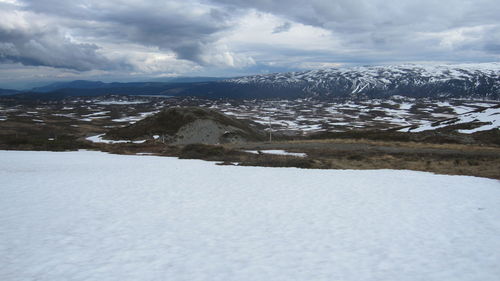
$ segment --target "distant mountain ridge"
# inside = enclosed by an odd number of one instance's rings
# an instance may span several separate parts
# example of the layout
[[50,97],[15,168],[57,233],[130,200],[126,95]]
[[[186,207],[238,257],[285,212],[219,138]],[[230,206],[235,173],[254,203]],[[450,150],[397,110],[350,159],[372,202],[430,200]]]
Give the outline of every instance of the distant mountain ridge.
[[52,83],[48,85],[31,89],[31,91],[44,93],[54,91],[61,89],[69,88],[76,89],[85,89],[100,88],[106,85],[106,83],[99,81],[76,80],[75,81],[65,82],[58,82]]
[[161,78],[149,79],[149,81],[154,82],[158,82],[177,83],[190,83],[207,82],[220,81],[228,79],[227,77],[206,77],[201,76],[197,77],[169,77]]
[[331,69],[249,76],[226,80],[225,82],[261,88],[275,88],[288,89],[292,91],[301,91],[306,97],[348,97],[352,98],[377,97],[396,95],[419,97],[455,97],[500,99],[500,63],[484,63],[482,64],[438,65],[416,65],[410,64],[395,66],[377,66],[342,68],[335,68]]
[[0,89],[0,96],[5,95],[10,95],[15,94],[20,92],[18,90],[8,89]]
[[165,78],[161,78],[151,79],[151,81],[143,82],[114,82],[106,83],[101,81],[79,80],[52,83],[44,86],[32,88],[30,91],[44,93],[51,92],[63,89],[97,89],[110,88],[141,87],[145,87],[153,85],[160,85],[174,83],[194,83],[203,82],[220,81],[228,78],[206,77],[167,77]]
[[233,98],[237,99],[254,98],[297,98],[336,99],[359,99],[384,98],[396,95],[420,98],[451,98],[500,100],[500,63],[492,63],[445,65],[416,65],[410,64],[391,66],[373,66],[329,69],[247,76],[236,78],[214,81],[190,82],[153,82],[105,83],[98,81],[76,81],[37,88],[30,92],[16,95],[21,98],[62,98],[70,96],[94,96],[110,94],[123,95],[142,95],[197,96],[211,98]]

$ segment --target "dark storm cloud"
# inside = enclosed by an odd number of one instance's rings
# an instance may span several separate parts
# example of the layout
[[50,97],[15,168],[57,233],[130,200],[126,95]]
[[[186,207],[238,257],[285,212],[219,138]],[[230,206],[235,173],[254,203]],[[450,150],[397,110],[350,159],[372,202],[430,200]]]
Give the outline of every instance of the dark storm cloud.
[[190,1],[125,1],[121,0],[103,1],[85,1],[25,0],[26,9],[55,16],[76,18],[86,22],[98,22],[87,29],[84,25],[78,26],[83,34],[90,36],[99,36],[102,41],[129,42],[156,47],[162,50],[174,51],[179,59],[186,59],[203,65],[202,54],[211,42],[217,39],[216,33],[229,27],[228,21],[230,17],[224,10]]
[[[111,14],[107,16],[107,20],[115,24],[120,29],[127,40],[141,44],[155,46],[161,49],[174,51],[179,59],[185,59],[199,63],[203,63],[201,56],[209,43],[216,39],[212,36],[225,27],[224,22],[219,19],[220,15],[218,13],[210,12],[206,14],[196,16],[190,16],[178,11],[170,11],[166,13],[159,12],[153,13],[146,7],[143,7],[144,11],[137,13],[137,10],[133,9],[122,11],[118,14]],[[111,33],[107,36],[113,36]]]
[[7,30],[0,26],[0,62],[19,62],[25,65],[40,66],[51,66],[51,67],[72,69],[82,71],[97,69],[108,69],[117,63],[109,60],[97,53],[98,47],[92,44],[78,43],[73,42],[68,38],[61,34],[56,30],[47,30],[35,32],[16,30]]

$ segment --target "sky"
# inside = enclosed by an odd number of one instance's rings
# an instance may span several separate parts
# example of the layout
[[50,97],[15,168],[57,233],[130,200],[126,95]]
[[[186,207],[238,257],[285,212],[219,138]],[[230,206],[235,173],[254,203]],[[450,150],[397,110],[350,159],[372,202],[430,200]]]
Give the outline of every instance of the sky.
[[205,76],[230,77],[255,74],[358,65],[377,65],[411,63],[470,63],[500,61],[500,5],[494,0],[277,0],[95,0],[0,0],[0,87],[25,88],[47,82],[79,79],[109,81],[142,81],[182,76]]

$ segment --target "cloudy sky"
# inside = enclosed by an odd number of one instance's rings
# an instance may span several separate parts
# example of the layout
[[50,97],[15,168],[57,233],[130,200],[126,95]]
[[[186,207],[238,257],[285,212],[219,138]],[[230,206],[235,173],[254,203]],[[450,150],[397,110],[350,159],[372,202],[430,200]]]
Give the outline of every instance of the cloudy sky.
[[500,61],[500,6],[496,0],[255,0],[6,0],[0,0],[0,86],[20,87],[29,86],[28,82],[85,79],[109,81],[133,81],[175,76],[228,76],[341,66],[413,63],[440,63]]

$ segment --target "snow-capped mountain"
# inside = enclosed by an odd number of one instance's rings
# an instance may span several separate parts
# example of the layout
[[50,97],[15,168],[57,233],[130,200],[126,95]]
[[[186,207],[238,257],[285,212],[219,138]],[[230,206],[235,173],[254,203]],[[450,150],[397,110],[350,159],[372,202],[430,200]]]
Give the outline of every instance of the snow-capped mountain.
[[298,72],[268,74],[243,77],[228,80],[224,82],[265,89],[272,89],[294,93],[298,91],[308,97],[348,97],[352,98],[381,97],[395,95],[418,97],[444,97],[500,99],[500,63],[483,63],[481,64],[432,65],[419,65],[409,64],[393,66],[378,66],[343,68],[336,68]]
[[287,99],[291,98],[344,99],[359,99],[384,98],[396,95],[419,98],[452,98],[500,100],[500,62],[494,63],[445,65],[411,65],[334,68],[330,69],[248,76],[218,81],[190,82],[176,83],[141,82],[133,83],[106,83],[92,87],[77,87],[81,81],[72,82],[68,87],[47,92],[28,92],[17,94],[17,98],[30,99],[58,99],[70,96],[95,96],[112,94],[117,95],[149,95],[194,96],[213,98],[256,99],[279,98]]

